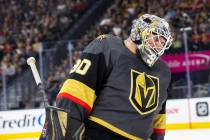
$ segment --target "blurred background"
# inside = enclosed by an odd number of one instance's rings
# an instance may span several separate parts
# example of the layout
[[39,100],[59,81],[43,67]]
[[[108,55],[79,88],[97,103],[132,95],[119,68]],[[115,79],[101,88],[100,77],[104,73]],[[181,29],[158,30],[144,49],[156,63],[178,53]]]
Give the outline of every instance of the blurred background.
[[[55,98],[62,83],[67,76],[70,69],[81,53],[85,46],[97,36],[103,34],[114,34],[125,39],[128,37],[132,21],[139,16],[146,13],[154,14],[166,19],[173,26],[175,40],[172,46],[162,58],[167,62],[172,72],[172,80],[170,84],[168,97],[172,100],[189,99],[208,99],[210,96],[210,6],[210,0],[117,0],[0,0],[0,95],[0,110],[3,111],[43,108],[42,100],[42,96],[39,92],[34,80],[30,69],[26,63],[26,59],[31,56],[35,57],[37,61],[37,65],[42,79],[45,83],[48,96],[51,105],[55,105]],[[208,104],[199,107],[205,111],[205,108],[209,113],[210,100],[201,101]],[[210,128],[210,123],[207,127]]]

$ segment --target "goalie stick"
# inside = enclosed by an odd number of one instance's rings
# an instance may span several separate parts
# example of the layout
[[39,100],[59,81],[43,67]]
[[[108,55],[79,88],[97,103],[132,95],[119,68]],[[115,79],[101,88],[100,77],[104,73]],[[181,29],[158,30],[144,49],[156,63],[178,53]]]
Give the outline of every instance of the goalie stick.
[[[47,128],[45,127],[48,127],[44,125],[40,139],[41,140],[62,140],[66,139],[65,136],[69,134],[63,134],[62,130],[63,124],[62,126],[58,123],[61,121],[55,121],[55,120],[63,119],[58,115],[61,114],[67,115],[67,111],[66,113],[63,109],[53,106],[50,106],[48,100],[47,95],[45,91],[45,87],[43,82],[42,82],[36,66],[36,61],[34,57],[31,57],[27,59],[27,63],[30,67],[32,71],[33,76],[38,87],[39,92],[43,95],[43,100],[45,108],[46,113],[46,117],[45,124],[50,126],[50,129],[49,129],[51,133],[46,133]],[[83,139],[81,138],[84,132],[85,126],[83,125],[85,124],[81,122],[79,126],[76,130],[72,136],[72,138],[69,137],[68,139],[71,140],[79,140]],[[56,130],[56,132],[51,131],[53,130]],[[74,118],[69,117],[72,119]],[[64,128],[66,129],[65,126]],[[62,121],[64,120],[60,120]]]

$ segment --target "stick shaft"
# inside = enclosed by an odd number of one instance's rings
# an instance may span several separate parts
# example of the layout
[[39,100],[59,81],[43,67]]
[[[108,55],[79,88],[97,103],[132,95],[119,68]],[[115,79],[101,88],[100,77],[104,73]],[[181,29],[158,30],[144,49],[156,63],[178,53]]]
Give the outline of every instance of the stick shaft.
[[36,61],[34,57],[31,57],[27,59],[27,63],[31,68],[33,76],[38,87],[39,91],[43,96],[44,105],[47,106],[49,105],[47,96],[45,91],[44,84],[42,82],[36,66],[35,63]]

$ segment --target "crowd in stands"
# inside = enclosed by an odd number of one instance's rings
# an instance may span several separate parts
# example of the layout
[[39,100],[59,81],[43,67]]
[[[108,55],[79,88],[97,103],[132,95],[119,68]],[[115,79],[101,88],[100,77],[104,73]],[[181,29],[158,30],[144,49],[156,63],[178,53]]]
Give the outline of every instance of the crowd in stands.
[[3,71],[5,75],[11,79],[10,77],[13,77],[24,70],[24,66],[26,65],[26,59],[30,56],[36,56],[39,50],[40,42],[47,42],[59,40],[61,39],[63,34],[65,34],[68,30],[91,5],[94,0],[19,0],[0,0],[0,56],[0,64],[1,68],[0,70],[1,76]]
[[174,35],[175,39],[174,43],[172,47],[168,53],[183,52],[184,49],[183,44],[183,39],[181,31],[180,33],[180,28],[186,27],[190,27],[193,29],[189,32],[188,43],[190,44],[189,51],[195,51],[207,49],[210,44],[210,0],[187,0],[183,1],[177,0],[134,0],[122,1],[122,0],[114,4],[109,8],[99,23],[91,28],[93,29],[89,31],[83,36],[82,36],[76,47],[78,49],[85,46],[89,41],[93,39],[97,36],[104,33],[110,33],[121,36],[121,37],[126,38],[128,37],[130,26],[133,20],[134,19],[139,16],[146,13],[154,14],[164,18],[171,24],[173,29],[175,33]]
[[[86,10],[88,6],[88,0],[40,0],[19,1],[15,0],[8,1],[0,0],[0,14],[5,18],[0,18],[0,57],[1,67],[7,70],[8,75],[12,75],[20,71],[27,57],[36,55],[40,41],[53,41],[60,40],[67,29],[76,21],[80,14]],[[115,0],[107,10],[97,24],[93,25],[89,30],[74,43],[74,60],[76,60],[86,45],[96,37],[99,35],[111,33],[120,36],[124,39],[128,37],[131,23],[137,17],[146,13],[154,14],[165,18],[172,26],[175,33],[174,35],[175,39],[171,49],[166,53],[179,53],[184,51],[182,33],[180,32],[180,28],[187,27],[191,27],[192,29],[188,34],[189,51],[196,51],[208,49],[210,45],[210,0],[187,0],[183,1],[179,0]],[[47,80],[47,90],[50,95],[52,105],[58,90],[59,84],[66,78],[69,68],[66,67],[67,60],[64,60],[62,65],[56,67],[55,73],[49,73]]]

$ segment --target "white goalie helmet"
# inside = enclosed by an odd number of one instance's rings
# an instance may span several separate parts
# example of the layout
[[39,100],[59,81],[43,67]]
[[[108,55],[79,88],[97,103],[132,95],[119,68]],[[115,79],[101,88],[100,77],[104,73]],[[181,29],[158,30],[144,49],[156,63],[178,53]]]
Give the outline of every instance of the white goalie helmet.
[[161,18],[154,15],[146,14],[145,14],[133,21],[133,23],[131,31],[129,38],[137,44],[137,49],[138,47],[141,56],[144,62],[151,68],[158,59],[164,52],[164,51],[170,47],[173,41],[172,35],[169,25],[166,20]]

